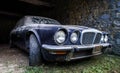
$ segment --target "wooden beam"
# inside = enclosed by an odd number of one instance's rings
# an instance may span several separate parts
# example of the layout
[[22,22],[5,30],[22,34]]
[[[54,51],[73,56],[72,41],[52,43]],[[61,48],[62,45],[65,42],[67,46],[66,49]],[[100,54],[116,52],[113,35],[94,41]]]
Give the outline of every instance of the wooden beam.
[[43,1],[37,0],[18,0],[24,2],[35,5],[40,6],[41,5],[49,7],[53,6],[51,4]]

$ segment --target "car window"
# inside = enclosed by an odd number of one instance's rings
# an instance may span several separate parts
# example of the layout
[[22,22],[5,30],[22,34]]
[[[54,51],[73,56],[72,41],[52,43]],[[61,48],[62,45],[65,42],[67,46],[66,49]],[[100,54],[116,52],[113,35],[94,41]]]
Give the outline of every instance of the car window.
[[42,24],[61,24],[59,22],[53,19],[41,17],[33,17],[32,20],[33,23]]

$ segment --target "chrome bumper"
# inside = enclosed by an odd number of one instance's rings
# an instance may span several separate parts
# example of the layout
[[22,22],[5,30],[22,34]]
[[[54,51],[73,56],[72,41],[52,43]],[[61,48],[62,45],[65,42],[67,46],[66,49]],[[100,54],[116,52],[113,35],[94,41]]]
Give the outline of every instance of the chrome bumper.
[[[58,61],[63,60],[68,61],[78,59],[89,57],[102,54],[102,52],[100,51],[93,52],[92,50],[91,54],[86,53],[85,55],[81,55],[81,53],[76,56],[75,55],[77,52],[82,51],[86,51],[95,49],[97,47],[101,47],[101,51],[103,47],[104,48],[105,46],[105,48],[110,46],[110,44],[108,43],[103,43],[105,44],[100,44],[86,45],[60,45],[62,46],[58,45],[60,46],[54,45],[49,45],[43,44],[42,47],[43,48],[48,51],[50,52],[48,54],[44,54],[46,55],[46,59],[49,59],[47,58],[52,59],[50,58],[51,56],[56,58],[51,60],[57,60]],[[61,55],[56,55],[58,54],[53,51],[66,51],[66,54],[62,57],[58,57]],[[54,56],[55,55],[57,56]]]
[[66,51],[71,50],[75,48],[79,50],[86,50],[91,48],[95,48],[97,46],[107,47],[111,45],[108,43],[102,43],[104,44],[100,44],[86,45],[58,45],[60,46],[56,45],[51,45],[43,44],[42,47],[47,50],[52,51]]

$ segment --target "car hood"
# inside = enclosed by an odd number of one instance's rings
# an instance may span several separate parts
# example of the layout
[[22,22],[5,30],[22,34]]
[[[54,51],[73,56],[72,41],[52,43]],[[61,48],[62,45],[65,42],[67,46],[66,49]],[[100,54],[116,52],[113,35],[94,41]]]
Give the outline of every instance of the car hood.
[[70,30],[70,29],[83,31],[84,30],[91,30],[100,32],[100,31],[94,28],[86,27],[87,26],[74,25],[61,25],[49,24],[32,24],[27,26],[31,26],[37,28],[41,28],[39,27],[44,28],[50,28],[48,29],[57,28],[64,28],[68,30]]

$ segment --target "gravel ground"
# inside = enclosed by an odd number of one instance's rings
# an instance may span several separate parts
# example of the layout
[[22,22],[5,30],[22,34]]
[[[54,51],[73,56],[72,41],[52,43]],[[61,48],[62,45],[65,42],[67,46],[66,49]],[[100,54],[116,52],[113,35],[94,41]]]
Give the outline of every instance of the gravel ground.
[[9,48],[9,45],[0,45],[0,73],[23,73],[24,71],[24,66],[28,66],[28,55],[26,53],[19,49],[15,48]]

